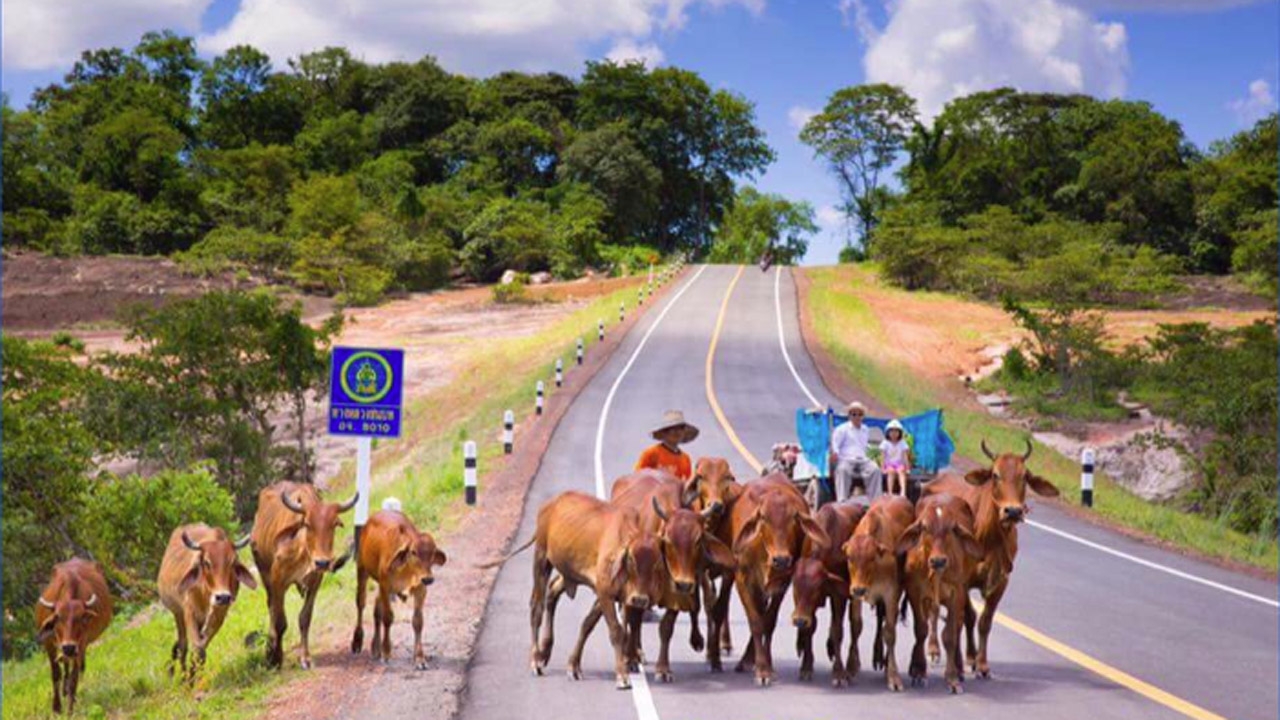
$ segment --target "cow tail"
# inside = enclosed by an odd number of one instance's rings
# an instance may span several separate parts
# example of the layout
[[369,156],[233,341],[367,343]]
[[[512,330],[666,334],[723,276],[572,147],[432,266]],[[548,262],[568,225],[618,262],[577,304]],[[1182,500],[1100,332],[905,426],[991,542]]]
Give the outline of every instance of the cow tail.
[[519,554],[534,544],[537,536],[535,534],[524,543],[500,559],[476,565],[480,569],[489,569],[500,566],[515,556]]

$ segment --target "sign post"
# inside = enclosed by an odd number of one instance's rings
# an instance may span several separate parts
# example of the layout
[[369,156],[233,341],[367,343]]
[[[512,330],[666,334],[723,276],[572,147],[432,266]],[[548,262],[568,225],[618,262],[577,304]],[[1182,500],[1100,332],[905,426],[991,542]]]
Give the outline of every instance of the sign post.
[[334,347],[331,356],[329,416],[329,434],[357,437],[357,490],[359,496],[355,512],[355,540],[358,553],[361,532],[368,519],[371,488],[371,455],[373,438],[397,438],[401,434],[404,352],[398,349]]
[[1087,447],[1082,450],[1081,457],[1081,502],[1084,507],[1091,508],[1093,504],[1094,476],[1095,464],[1095,450],[1091,447]]

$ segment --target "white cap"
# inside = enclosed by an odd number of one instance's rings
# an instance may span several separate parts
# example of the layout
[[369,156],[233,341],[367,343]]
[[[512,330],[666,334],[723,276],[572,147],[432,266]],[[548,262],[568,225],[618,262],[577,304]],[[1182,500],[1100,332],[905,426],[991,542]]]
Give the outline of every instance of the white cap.
[[381,506],[382,510],[394,511],[398,512],[402,510],[401,502],[396,497],[388,497],[383,502]]

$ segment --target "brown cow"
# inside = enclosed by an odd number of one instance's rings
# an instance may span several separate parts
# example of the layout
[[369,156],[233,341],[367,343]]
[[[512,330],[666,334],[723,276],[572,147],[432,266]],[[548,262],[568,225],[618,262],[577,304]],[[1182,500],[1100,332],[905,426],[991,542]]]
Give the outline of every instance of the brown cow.
[[283,639],[287,628],[284,601],[288,588],[297,585],[304,595],[304,603],[299,616],[299,628],[302,640],[300,663],[304,669],[310,669],[309,629],[316,596],[325,572],[337,572],[350,556],[334,559],[333,548],[336,528],[342,526],[340,514],[352,509],[359,497],[358,493],[343,504],[323,502],[314,485],[278,482],[261,490],[251,537],[254,559],[266,591],[272,626],[267,653],[268,664],[279,668],[283,661]]
[[[829,543],[824,532],[810,516],[803,497],[786,476],[775,474],[747,482],[730,508],[728,519],[719,528],[718,536],[732,547],[737,564],[734,583],[747,615],[752,637],[736,668],[740,672],[754,666],[756,683],[762,686],[770,685],[774,678],[771,650],[771,642],[781,602],[790,583],[795,561],[801,557],[805,538],[809,537],[818,548],[825,548]],[[712,638],[719,637],[719,627],[727,623],[729,599],[728,592],[722,592],[710,614],[713,620]],[[709,643],[708,655],[713,671],[721,669],[717,643]]]
[[[694,467],[693,486],[698,492],[690,507],[701,513],[708,513],[706,527],[710,532],[719,534],[719,528],[743,487],[737,481],[727,460],[717,457],[700,457]],[[706,569],[699,581],[705,607],[709,609],[716,605],[716,598],[721,595],[727,595],[730,590],[733,574],[711,566]],[[708,646],[706,655],[716,670],[719,665],[719,652],[731,652],[732,646],[729,622],[724,622],[719,625],[719,646],[714,654]],[[708,611],[707,623],[709,634],[712,630],[713,621]],[[718,589],[715,583],[716,578],[723,578]]]
[[[669,660],[670,640],[680,611],[691,614],[691,644],[695,651],[702,651],[704,642],[699,630],[699,579],[710,566],[731,573],[735,565],[732,551],[704,527],[714,512],[707,506],[700,514],[686,508],[697,498],[696,478],[683,484],[674,477],[662,472],[648,470],[621,477],[613,483],[611,502],[615,505],[635,508],[640,515],[642,528],[659,538],[666,564],[669,583],[654,605],[667,609],[659,626],[661,646],[654,677],[663,682],[673,681]],[[629,658],[635,664],[639,663],[640,629],[644,610],[629,609],[627,613]]]
[[[626,654],[626,631],[616,612],[616,605],[645,609],[663,594],[667,583],[658,539],[642,529],[639,513],[633,508],[616,506],[583,493],[568,491],[556,496],[540,508],[534,536],[503,558],[480,566],[486,568],[499,565],[531,546],[535,547],[530,612],[532,641],[530,665],[536,675],[543,675],[554,641],[554,614],[560,595],[566,593],[573,597],[579,584],[593,588],[597,599],[583,622],[578,644],[569,658],[569,678],[581,680],[581,657],[584,641],[601,617],[605,619],[615,653],[615,671],[618,689],[630,688]],[[559,573],[555,583],[550,583],[553,570]]]
[[378,585],[378,595],[374,610],[374,632],[370,648],[371,654],[389,663],[391,652],[390,632],[394,617],[391,602],[392,595],[404,598],[408,593],[413,595],[414,663],[416,669],[426,670],[427,656],[422,645],[423,612],[428,586],[434,582],[433,567],[446,565],[447,557],[437,546],[431,534],[419,531],[405,515],[395,510],[382,510],[370,517],[361,534],[357,559],[357,583],[356,592],[357,620],[351,644],[352,653],[360,653],[363,643],[363,617],[368,581],[371,577]]
[[[830,544],[820,549],[806,537],[802,558],[797,564],[792,584],[794,609],[792,618],[797,630],[797,651],[801,659],[800,680],[811,680],[813,676],[812,638],[816,630],[815,611],[829,599],[831,610],[831,625],[826,646],[828,658],[832,661],[832,683],[836,688],[848,685],[851,673],[856,674],[859,663],[857,637],[860,631],[861,619],[849,605],[849,579],[847,563],[841,548],[854,532],[867,510],[862,503],[826,503],[813,517],[827,535]],[[846,662],[841,656],[846,609],[849,608],[848,621],[853,639]]]
[[[158,575],[157,586],[160,600],[174,616],[178,638],[172,648],[171,658],[178,666],[188,671],[188,678],[193,680],[197,668],[205,663],[206,648],[221,627],[242,583],[251,589],[257,589],[257,583],[250,571],[238,560],[237,552],[249,543],[249,538],[233,543],[221,528],[213,528],[203,524],[190,524],[179,527],[172,532]],[[195,643],[196,661],[187,667],[187,653],[191,642]]]
[[[902,559],[897,551],[898,539],[915,519],[915,511],[910,501],[900,496],[884,495],[874,501],[848,541],[841,548],[847,560],[849,591],[854,603],[852,613],[861,618],[861,605],[865,602],[876,608],[876,635],[873,645],[873,669],[884,669],[887,686],[892,691],[901,691],[903,686],[896,661],[896,621],[900,612],[903,588]],[[861,627],[860,621],[854,634],[853,643],[856,648]],[[855,666],[851,674],[856,676],[857,670]]]
[[1060,492],[1051,482],[1029,471],[1025,465],[1033,449],[1028,440],[1024,454],[1009,453],[994,455],[983,440],[981,444],[982,450],[992,462],[992,468],[971,471],[962,478],[954,473],[945,473],[927,486],[927,493],[944,492],[963,498],[972,510],[975,518],[974,533],[983,550],[983,556],[970,583],[970,588],[979,589],[984,600],[984,609],[978,622],[979,642],[975,647],[974,622],[976,615],[970,607],[966,618],[967,658],[974,673],[983,678],[990,676],[987,648],[993,618],[1009,582],[1017,552],[1017,526],[1027,515],[1026,494],[1028,487],[1037,494],[1046,497],[1056,497]]
[[69,712],[73,712],[80,675],[84,672],[86,647],[101,635],[111,622],[113,610],[112,599],[98,564],[82,559],[74,558],[54,566],[51,580],[39,597],[35,612],[37,639],[44,647],[50,663],[53,689],[52,707],[53,713],[61,713],[63,695],[67,698]]
[[929,625],[936,622],[942,608],[948,611],[943,642],[947,654],[945,676],[952,694],[962,693],[963,665],[960,655],[960,631],[965,619],[968,585],[983,551],[973,534],[973,515],[967,503],[961,498],[944,493],[934,493],[922,498],[916,508],[916,520],[903,533],[897,545],[897,552],[906,554],[906,590],[914,621],[915,641],[909,671],[914,685],[923,682],[926,672],[924,645]]

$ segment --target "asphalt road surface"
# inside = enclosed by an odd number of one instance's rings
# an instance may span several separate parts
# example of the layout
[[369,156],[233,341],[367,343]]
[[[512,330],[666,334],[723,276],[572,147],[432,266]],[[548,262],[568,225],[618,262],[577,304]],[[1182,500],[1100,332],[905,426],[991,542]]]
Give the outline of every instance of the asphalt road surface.
[[[894,694],[869,667],[871,632],[864,630],[860,648],[865,666],[852,687],[833,689],[823,647],[829,612],[819,613],[814,682],[800,682],[788,600],[773,645],[778,680],[771,688],[754,687],[751,674],[731,671],[749,631],[736,598],[731,614],[735,650],[722,674],[710,674],[701,656],[689,649],[687,616],[681,616],[672,645],[674,684],[634,675],[630,692],[614,689],[611,649],[603,622],[589,641],[583,658],[584,680],[571,682],[564,673],[566,657],[592,599],[588,588],[561,602],[556,624],[557,643],[546,676],[534,677],[529,670],[530,554],[519,555],[502,569],[484,620],[462,716],[469,719],[596,718],[778,720],[846,717],[984,719],[1227,718],[1231,720],[1272,720],[1279,715],[1276,586],[1138,543],[1066,517],[1032,498],[1036,525],[1021,529],[1019,558],[990,643],[991,680],[967,678],[964,695],[949,696],[939,667],[931,667],[927,685]],[[766,461],[773,443],[794,438],[794,412],[801,406],[841,402],[824,388],[799,336],[793,281],[788,270],[709,266],[692,268],[676,290],[637,325],[609,363],[576,400],[557,431],[530,491],[518,540],[531,536],[539,506],[563,490],[607,493],[613,479],[629,471],[664,410],[679,408],[703,433],[688,449],[693,456],[725,456],[741,481],[756,475],[737,446]],[[708,400],[707,366],[713,369],[714,396],[739,443],[733,441]],[[904,678],[911,645],[910,628],[901,628],[897,651]],[[645,647],[652,659],[658,646],[656,622],[643,628]],[[718,338],[712,363],[707,356],[714,336]]]

